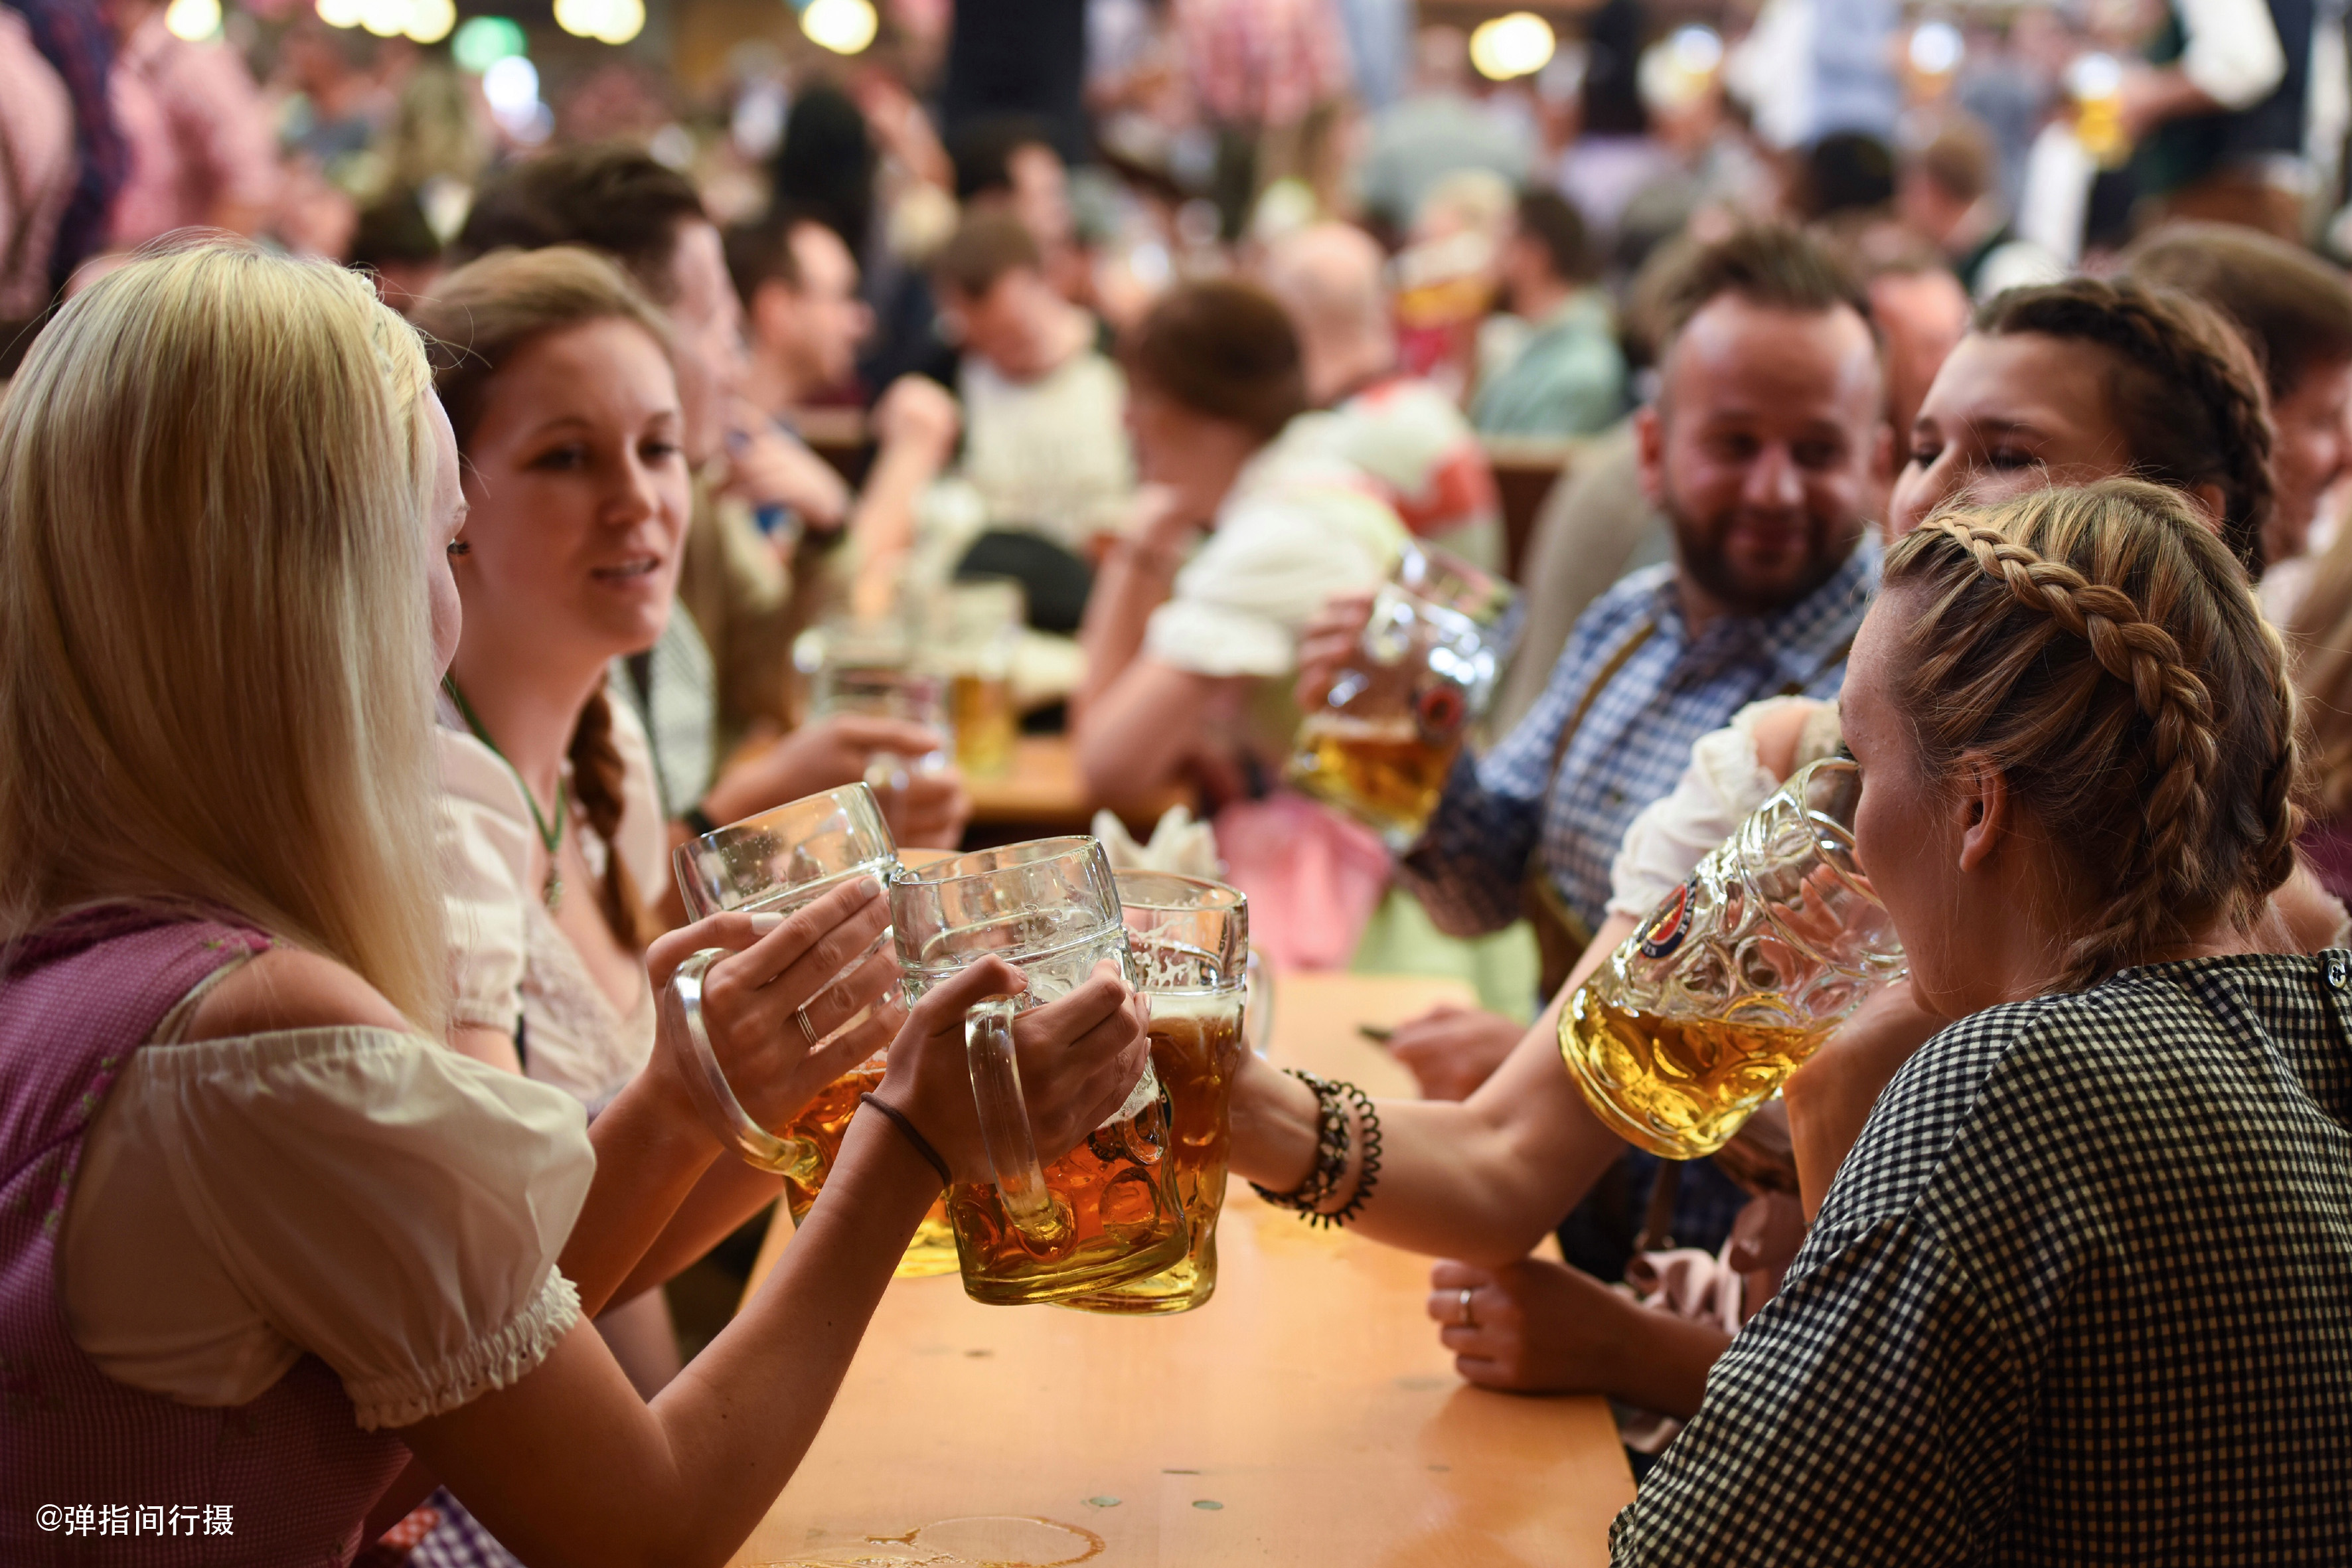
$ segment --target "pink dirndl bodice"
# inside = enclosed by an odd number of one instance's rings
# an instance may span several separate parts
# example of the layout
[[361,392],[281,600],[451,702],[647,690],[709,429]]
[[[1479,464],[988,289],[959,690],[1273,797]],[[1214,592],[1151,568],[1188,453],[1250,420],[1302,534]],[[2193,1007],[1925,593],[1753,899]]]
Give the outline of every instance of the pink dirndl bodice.
[[194,985],[227,963],[268,947],[266,937],[231,926],[114,907],[72,918],[23,941],[0,978],[0,1561],[13,1568],[202,1568],[236,1564],[345,1565],[356,1553],[365,1512],[408,1459],[395,1436],[362,1431],[336,1375],[308,1355],[260,1397],[240,1407],[200,1408],[136,1390],[108,1377],[72,1342],[61,1306],[57,1244],[85,1136],[117,1072]]

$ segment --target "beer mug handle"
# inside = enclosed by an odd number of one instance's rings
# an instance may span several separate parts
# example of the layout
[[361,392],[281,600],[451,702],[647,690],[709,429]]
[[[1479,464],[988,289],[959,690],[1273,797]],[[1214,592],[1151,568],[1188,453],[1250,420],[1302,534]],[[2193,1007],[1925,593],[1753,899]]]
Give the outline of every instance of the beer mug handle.
[[1274,1024],[1275,980],[1272,965],[1254,945],[1247,950],[1244,966],[1245,1003],[1244,1034],[1248,1048],[1262,1060],[1270,1057]]
[[695,1062],[686,1075],[689,1091],[709,1128],[753,1168],[808,1182],[818,1173],[818,1150],[807,1140],[780,1137],[757,1123],[741,1106],[717,1058],[700,1010],[704,977],[712,964],[729,955],[729,949],[713,948],[698,951],[680,965],[665,993],[665,1007],[674,1007]]
[[1032,1133],[1016,1058],[1011,1024],[1018,1005],[1012,997],[994,997],[974,1005],[967,1013],[965,1024],[968,1063],[983,1142],[1007,1217],[1028,1237],[1042,1244],[1056,1244],[1068,1236],[1074,1221],[1066,1206],[1047,1187]]

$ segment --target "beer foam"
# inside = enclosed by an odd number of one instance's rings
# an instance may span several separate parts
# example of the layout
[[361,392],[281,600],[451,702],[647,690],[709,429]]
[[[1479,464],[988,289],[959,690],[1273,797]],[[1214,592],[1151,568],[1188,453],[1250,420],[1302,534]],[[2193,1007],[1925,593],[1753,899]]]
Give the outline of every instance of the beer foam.
[[1219,990],[1195,990],[1175,991],[1149,990],[1144,993],[1151,1016],[1155,1019],[1190,1019],[1205,1021],[1232,1017],[1242,1013],[1245,998],[1245,989],[1236,986]]

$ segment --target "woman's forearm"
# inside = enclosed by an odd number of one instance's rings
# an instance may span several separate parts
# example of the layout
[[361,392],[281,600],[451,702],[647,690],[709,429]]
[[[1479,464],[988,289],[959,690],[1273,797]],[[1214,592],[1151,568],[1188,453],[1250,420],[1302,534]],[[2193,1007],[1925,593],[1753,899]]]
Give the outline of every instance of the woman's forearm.
[[589,1326],[578,1324],[530,1376],[402,1431],[404,1441],[525,1562],[562,1562],[589,1568],[719,1568],[748,1537],[795,1470],[821,1426],[869,1320],[919,1220],[940,1190],[936,1173],[882,1117],[864,1113],[853,1120],[821,1198],[775,1271],[730,1326],[648,1406],[640,1402]]
[[[1381,1163],[1372,1190],[1351,1226],[1359,1234],[1409,1250],[1496,1266],[1520,1258],[1563,1216],[1624,1148],[1587,1110],[1559,1057],[1556,1008],[1548,1009],[1490,1081],[1464,1103],[1380,1100]],[[1237,1084],[1234,1114],[1234,1169],[1275,1191],[1295,1191],[1311,1173],[1317,1148],[1317,1097],[1300,1082],[1254,1061]],[[1328,1213],[1345,1206],[1360,1184],[1364,1139],[1351,1116],[1349,1163],[1340,1183],[1321,1208]]]
[[730,1153],[722,1153],[691,1190],[614,1296],[615,1300],[629,1300],[645,1289],[664,1284],[780,1197],[782,1184],[780,1176],[750,1167]]
[[592,1315],[612,1300],[624,1299],[623,1285],[630,1280],[718,1156],[719,1148],[691,1109],[667,1100],[659,1075],[641,1072],[589,1127],[597,1163],[587,1198],[558,1262],[580,1292],[583,1311]]
[[1080,629],[1080,641],[1087,658],[1087,673],[1071,702],[1073,722],[1081,721],[1097,699],[1122,676],[1140,653],[1151,612],[1168,598],[1180,561],[1174,550],[1124,538],[1114,542],[1098,572]]

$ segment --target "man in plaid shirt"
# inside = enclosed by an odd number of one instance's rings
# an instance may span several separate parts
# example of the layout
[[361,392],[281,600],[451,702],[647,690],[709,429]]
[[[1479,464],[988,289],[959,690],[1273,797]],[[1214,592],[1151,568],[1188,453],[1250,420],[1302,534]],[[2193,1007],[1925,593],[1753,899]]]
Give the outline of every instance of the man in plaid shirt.
[[[1459,761],[1423,839],[1404,858],[1401,874],[1444,931],[1467,935],[1500,929],[1522,914],[1522,887],[1538,873],[1587,934],[1603,921],[1612,858],[1633,816],[1675,786],[1696,738],[1726,724],[1743,705],[1779,693],[1836,694],[1851,642],[1877,583],[1880,552],[1868,523],[1884,499],[1886,451],[1879,369],[1864,296],[1817,244],[1790,228],[1739,231],[1696,254],[1671,294],[1660,397],[1637,416],[1643,485],[1674,528],[1676,561],[1633,574],[1593,604],[1577,623],[1544,694],[1518,727],[1480,762]],[[1401,1027],[1398,1053],[1421,1072],[1427,1054],[1453,1053],[1473,1086],[1516,1045],[1522,1028],[1496,1016],[1453,1012]],[[1745,1194],[1702,1162],[1682,1182],[1673,1221],[1678,1245],[1717,1247]],[[1621,1268],[1631,1237],[1619,1217],[1593,1217],[1604,1235],[1570,1259],[1608,1278]],[[1627,1196],[1639,1214],[1656,1163],[1629,1154]]]

